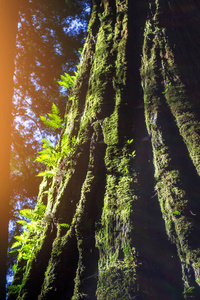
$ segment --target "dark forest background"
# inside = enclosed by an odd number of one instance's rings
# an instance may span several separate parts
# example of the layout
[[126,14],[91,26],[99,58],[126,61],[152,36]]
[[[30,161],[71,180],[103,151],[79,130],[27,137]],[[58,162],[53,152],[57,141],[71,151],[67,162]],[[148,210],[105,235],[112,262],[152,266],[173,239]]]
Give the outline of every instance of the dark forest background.
[[[11,190],[9,236],[9,247],[12,245],[15,235],[19,234],[21,226],[15,221],[20,218],[19,211],[25,208],[33,208],[36,202],[39,184],[42,178],[36,176],[40,171],[44,169],[43,165],[34,161],[42,147],[42,138],[48,138],[54,146],[60,134],[60,129],[53,131],[45,126],[39,116],[45,116],[51,111],[52,103],[55,103],[59,109],[62,117],[64,114],[68,95],[66,90],[60,87],[57,81],[60,80],[60,76],[66,72],[72,75],[76,69],[76,66],[79,61],[82,47],[87,31],[87,27],[90,11],[90,1],[66,1],[62,0],[54,1],[47,1],[31,0],[23,3],[19,6],[18,17],[18,31],[16,39],[16,47],[13,103],[12,116],[13,120],[11,134],[12,134],[11,157]],[[12,268],[13,262],[16,258],[16,254],[8,254],[8,281],[13,273]]]

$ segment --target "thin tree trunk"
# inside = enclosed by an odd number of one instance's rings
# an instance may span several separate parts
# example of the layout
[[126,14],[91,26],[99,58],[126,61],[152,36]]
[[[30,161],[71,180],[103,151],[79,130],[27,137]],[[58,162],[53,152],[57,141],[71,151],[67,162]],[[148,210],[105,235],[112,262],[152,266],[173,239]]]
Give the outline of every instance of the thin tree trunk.
[[[199,113],[199,89],[200,84],[199,59],[200,47],[198,38],[199,34],[200,8],[196,1],[167,1],[163,0],[145,1],[111,0],[103,1],[93,0],[92,12],[78,76],[73,89],[73,102],[67,104],[65,132],[69,138],[75,137],[77,141],[73,151],[59,162],[59,171],[50,183],[45,177],[40,187],[38,203],[47,204],[47,216],[43,221],[43,232],[38,234],[39,241],[31,259],[27,262],[22,259],[18,261],[18,266],[8,300],[17,298],[14,288],[18,288],[18,299],[107,299],[111,300],[134,299],[196,299],[200,297],[200,281],[199,262],[200,246],[199,235],[200,231],[199,172],[199,136],[200,132]],[[62,227],[62,223],[71,224],[69,229]]]
[[11,112],[12,108],[13,86],[14,63],[15,53],[15,45],[17,29],[17,20],[18,6],[17,1],[11,1],[1,0],[0,3],[0,66],[0,74],[0,139],[1,143],[0,152],[0,299],[5,299],[6,292],[5,288],[6,282],[6,262],[8,242],[8,233],[10,189],[9,180],[10,169],[9,168],[10,161],[11,135]]

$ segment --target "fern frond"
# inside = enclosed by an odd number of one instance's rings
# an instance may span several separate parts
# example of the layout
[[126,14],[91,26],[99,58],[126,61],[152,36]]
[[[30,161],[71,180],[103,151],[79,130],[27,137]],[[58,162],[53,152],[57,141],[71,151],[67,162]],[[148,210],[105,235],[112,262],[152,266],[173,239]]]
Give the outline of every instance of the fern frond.
[[47,176],[48,177],[52,177],[56,174],[54,170],[50,171],[45,171],[41,172],[35,176],[39,177],[42,177]]
[[57,81],[59,85],[65,87],[63,88],[67,89],[73,86],[75,78],[77,77],[75,76],[70,76],[69,74],[65,73],[64,74],[66,75],[61,75],[60,78],[61,76],[61,81]]
[[63,127],[64,123],[63,120],[60,115],[60,112],[57,106],[53,103],[52,106],[52,110],[51,108],[52,113],[48,113],[49,120],[48,118],[44,116],[40,116],[41,121],[45,124],[44,125],[52,130],[55,130]]
[[56,115],[59,115],[60,113],[59,109],[58,108],[55,104],[56,103],[52,103],[52,113]]
[[33,211],[30,209],[22,209],[24,210],[20,210],[20,215],[26,218],[31,219],[32,215],[33,215]]

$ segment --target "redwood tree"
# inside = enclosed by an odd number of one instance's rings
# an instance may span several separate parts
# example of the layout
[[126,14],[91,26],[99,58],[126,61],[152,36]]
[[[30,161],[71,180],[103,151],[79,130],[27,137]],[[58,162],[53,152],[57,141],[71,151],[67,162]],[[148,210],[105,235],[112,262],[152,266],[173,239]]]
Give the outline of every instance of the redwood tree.
[[[33,215],[37,220],[36,230],[31,230],[26,239],[26,247],[21,247],[15,275],[8,299],[114,299],[199,299],[200,295],[200,203],[199,199],[200,179],[200,120],[199,115],[200,63],[200,42],[199,38],[200,4],[194,0],[136,0],[93,0],[87,38],[83,49],[81,61],[70,99],[67,104],[65,118],[65,126],[56,150],[60,155],[52,177],[45,176],[41,184],[38,197],[38,205]],[[47,206],[45,214],[38,213],[43,204]]]

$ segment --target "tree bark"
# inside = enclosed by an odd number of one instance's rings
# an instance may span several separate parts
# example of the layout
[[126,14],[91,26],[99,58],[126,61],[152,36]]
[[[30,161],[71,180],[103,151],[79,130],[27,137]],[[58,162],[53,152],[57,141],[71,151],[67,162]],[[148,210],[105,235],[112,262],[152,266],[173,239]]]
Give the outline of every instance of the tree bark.
[[[200,228],[199,176],[200,144],[199,96],[200,82],[200,42],[199,37],[200,5],[195,1],[184,0],[169,1],[161,0],[147,1],[109,0],[103,1],[93,0],[92,11],[78,75],[73,88],[73,103],[68,102],[66,110],[66,125],[63,133],[76,138],[77,142],[70,154],[58,162],[59,169],[57,174],[51,181],[44,178],[39,190],[38,203],[47,205],[48,222],[44,219],[42,232],[38,233],[38,242],[29,261],[19,260],[13,283],[14,287],[18,288],[18,293],[10,292],[9,299],[107,299],[112,300],[121,299],[200,299],[200,242],[199,238]],[[71,224],[69,229],[62,227],[62,223]]]
[[6,286],[6,262],[8,242],[8,233],[9,211],[10,189],[9,180],[10,170],[9,166],[10,162],[11,134],[11,114],[12,108],[13,86],[14,65],[15,51],[15,44],[17,31],[17,27],[18,1],[12,1],[0,0],[0,36],[1,40],[0,51],[0,64],[1,68],[0,75],[0,138],[1,142],[0,153],[0,271],[0,299],[5,299],[6,293],[5,284]]

